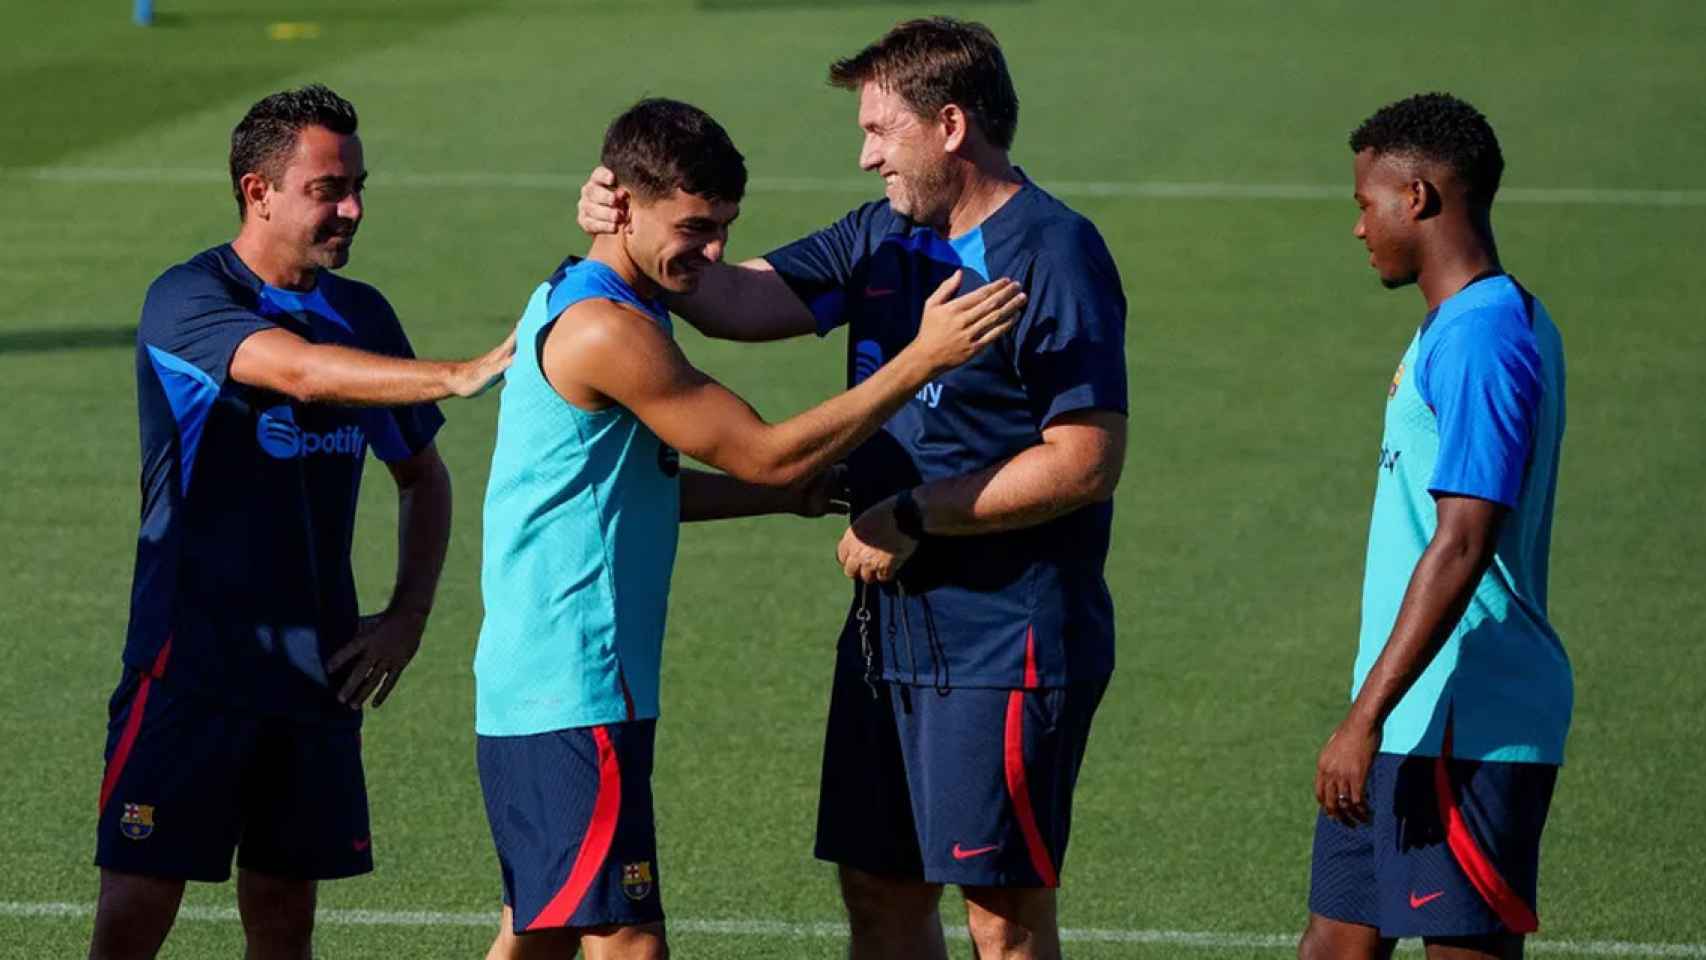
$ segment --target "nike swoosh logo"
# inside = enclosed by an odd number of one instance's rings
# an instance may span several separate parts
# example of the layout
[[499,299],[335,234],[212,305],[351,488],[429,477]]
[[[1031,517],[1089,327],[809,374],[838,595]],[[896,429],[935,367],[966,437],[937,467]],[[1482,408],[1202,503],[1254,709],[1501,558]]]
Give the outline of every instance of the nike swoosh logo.
[[865,298],[877,298],[889,296],[899,292],[894,288],[882,288],[867,286],[864,292]]
[[370,838],[361,838],[352,841],[352,848],[357,852],[362,852],[368,849],[370,845]]
[[957,841],[951,851],[954,858],[958,860],[964,860],[976,857],[997,850],[999,845],[992,845],[970,849],[963,849]]
[[1441,890],[1424,896],[1418,897],[1412,890],[1409,901],[1412,909],[1419,909],[1429,903],[1443,896],[1445,891]]

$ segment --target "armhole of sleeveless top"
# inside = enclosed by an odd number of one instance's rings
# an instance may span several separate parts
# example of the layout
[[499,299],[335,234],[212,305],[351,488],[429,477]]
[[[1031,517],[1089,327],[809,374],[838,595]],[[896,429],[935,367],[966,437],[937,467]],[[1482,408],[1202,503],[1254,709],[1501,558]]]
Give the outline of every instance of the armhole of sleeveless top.
[[[578,415],[589,417],[598,417],[610,415],[622,409],[621,405],[613,401],[606,406],[595,410],[583,408],[564,397],[550,379],[546,371],[543,356],[545,341],[566,312],[582,301],[576,301],[542,324],[534,339],[534,362],[540,379],[553,396],[569,410]],[[595,296],[584,299],[602,299],[621,306],[631,306],[628,302],[604,296]],[[641,315],[649,319],[655,319],[642,311]]]

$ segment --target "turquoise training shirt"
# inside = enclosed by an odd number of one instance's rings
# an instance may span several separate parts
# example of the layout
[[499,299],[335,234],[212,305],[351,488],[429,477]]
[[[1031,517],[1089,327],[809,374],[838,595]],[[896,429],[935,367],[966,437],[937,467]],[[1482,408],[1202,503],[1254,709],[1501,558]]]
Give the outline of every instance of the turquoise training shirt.
[[572,305],[594,297],[632,306],[672,333],[670,318],[661,302],[644,300],[608,266],[586,259],[565,264],[533,293],[518,324],[516,354],[501,395],[496,442],[484,507],[482,586],[485,613],[475,657],[477,734],[488,736],[519,736],[658,716],[659,660],[679,522],[678,457],[632,413],[617,405],[592,413],[566,402],[547,381],[540,366],[542,348],[552,324]]
[[1453,757],[1505,762],[1561,763],[1573,705],[1573,671],[1547,615],[1548,559],[1565,405],[1562,338],[1542,304],[1505,274],[1479,278],[1430,313],[1406,351],[1390,386],[1367,555],[1360,640],[1352,693],[1354,698],[1389,638],[1411,575],[1437,528],[1436,495],[1476,496],[1508,507],[1490,568],[1481,579],[1463,617],[1437,655],[1386,720],[1381,750],[1387,753],[1438,756],[1448,720],[1453,726]]

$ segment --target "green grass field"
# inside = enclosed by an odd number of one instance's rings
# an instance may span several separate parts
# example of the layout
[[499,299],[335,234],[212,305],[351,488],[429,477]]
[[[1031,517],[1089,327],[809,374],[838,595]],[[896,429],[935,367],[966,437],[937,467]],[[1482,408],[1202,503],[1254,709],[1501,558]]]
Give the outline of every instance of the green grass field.
[[[1131,440],[1108,573],[1119,613],[1120,665],[1099,717],[1081,784],[1060,915],[1077,957],[1284,957],[1305,913],[1315,752],[1343,710],[1355,640],[1361,566],[1386,384],[1423,308],[1416,291],[1382,292],[1354,239],[1346,131],[1379,104],[1422,89],[1450,88],[1485,109],[1502,135],[1510,193],[1495,214],[1505,263],[1546,300],[1568,341],[1571,403],[1553,549],[1552,612],[1578,671],[1575,725],[1547,836],[1539,947],[1588,955],[1706,957],[1706,644],[1706,528],[1706,314],[1706,194],[1699,193],[1706,8],[1692,2],[1456,4],[1377,11],[1356,3],[1105,3],[944,4],[990,23],[1004,41],[1024,105],[1015,158],[1099,225],[1120,265],[1130,303]],[[465,355],[500,337],[538,279],[583,241],[572,224],[573,194],[610,116],[643,93],[684,97],[716,113],[746,153],[755,180],[730,252],[752,256],[827,222],[879,190],[857,171],[853,100],[822,83],[828,59],[853,51],[916,5],[765,0],[603,3],[163,0],[156,29],[132,28],[124,3],[0,3],[0,384],[0,532],[0,957],[73,957],[85,947],[93,898],[92,831],[108,697],[122,644],[138,507],[132,334],[143,289],[160,270],[235,233],[225,162],[229,129],[254,99],[288,85],[324,80],[358,104],[372,177],[366,221],[348,272],[385,290],[425,355]],[[833,560],[836,522],[777,519],[687,529],[672,596],[658,767],[661,873],[679,957],[834,957],[840,911],[831,870],[810,857],[826,681],[847,589]],[[496,912],[499,881],[474,774],[470,661],[479,618],[479,509],[497,404],[490,398],[451,405],[440,445],[456,476],[458,526],[427,643],[390,704],[368,718],[366,741],[379,870],[323,889],[324,909],[440,912],[435,925],[321,923],[319,956],[478,956],[491,930],[451,915]],[[776,418],[838,388],[842,343],[730,346],[683,334],[689,355]],[[369,601],[383,602],[394,560],[391,483],[375,469],[365,494],[358,570]],[[200,914],[179,922],[166,957],[238,956],[239,926]],[[317,22],[317,39],[275,41],[269,23]],[[229,908],[232,888],[196,886],[188,904]],[[1159,196],[1152,183],[1219,184],[1190,196]],[[1239,187],[1314,186],[1289,199]],[[1146,930],[1213,934],[1163,943]]]

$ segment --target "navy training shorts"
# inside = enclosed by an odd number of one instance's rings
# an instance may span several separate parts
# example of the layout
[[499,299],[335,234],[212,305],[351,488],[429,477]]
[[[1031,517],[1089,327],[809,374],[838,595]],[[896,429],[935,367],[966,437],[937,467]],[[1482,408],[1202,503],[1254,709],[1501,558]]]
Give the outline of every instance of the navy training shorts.
[[229,878],[234,851],[240,868],[283,878],[320,880],[370,873],[373,861],[359,728],[321,725],[251,713],[170,685],[151,673],[127,668],[110,700],[105,770],[100,794],[96,865],[123,873],[219,883]]
[[477,737],[477,763],[489,821],[501,868],[504,903],[511,906],[516,934],[548,929],[643,925],[664,920],[657,874],[656,836],[651,781],[657,720],[649,719],[528,735]]
[[1351,828],[1318,813],[1314,843],[1309,902],[1311,912],[1329,919],[1375,927],[1384,938],[1478,936],[1503,933],[1528,934],[1538,929],[1537,892],[1540,840],[1559,768],[1553,765],[1377,754],[1368,784],[1372,823]]
[[1070,832],[1073,795],[1095,711],[1106,688],[1107,676],[1057,689],[937,688],[866,680],[856,645],[841,643],[832,695],[824,750],[815,851],[817,858],[872,873],[964,886],[1057,887]]

